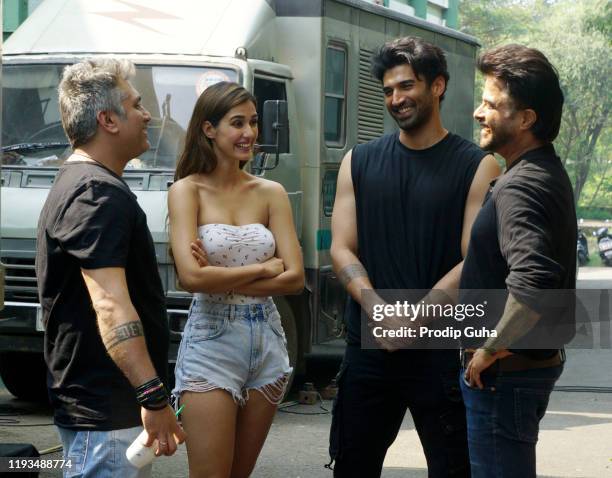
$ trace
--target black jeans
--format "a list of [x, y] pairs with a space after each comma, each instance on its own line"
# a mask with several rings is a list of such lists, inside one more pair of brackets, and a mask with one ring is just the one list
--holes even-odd
[[451, 477], [470, 477], [465, 408], [462, 399], [458, 378], [460, 366], [458, 350], [401, 350], [391, 353], [379, 350], [363, 350], [357, 345], [348, 345], [338, 377], [339, 392], [334, 403], [330, 439], [330, 455], [335, 464], [333, 477], [368, 478], [379, 477], [387, 450], [396, 438], [406, 411], [410, 410], [425, 453], [428, 466], [428, 476], [432, 478]]

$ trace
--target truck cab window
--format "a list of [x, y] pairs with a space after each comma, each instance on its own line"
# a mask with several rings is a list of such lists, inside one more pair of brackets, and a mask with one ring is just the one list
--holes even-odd
[[[3, 67], [2, 88], [2, 139], [3, 153], [2, 164], [35, 168], [60, 166], [70, 154], [71, 150], [63, 130], [59, 111], [57, 87], [65, 64], [15, 64]], [[201, 66], [147, 65], [136, 65], [136, 75], [131, 82], [142, 96], [142, 104], [152, 115], [148, 128], [150, 149], [127, 164], [126, 172], [136, 169], [173, 171], [193, 108], [200, 93], [208, 86], [218, 81], [237, 81], [237, 71], [226, 68]]]

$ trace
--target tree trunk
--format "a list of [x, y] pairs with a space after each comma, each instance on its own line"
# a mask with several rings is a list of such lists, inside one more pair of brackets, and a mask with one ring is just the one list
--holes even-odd
[[596, 144], [603, 128], [607, 121], [608, 114], [609, 110], [606, 108], [599, 117], [595, 124], [589, 128], [587, 133], [583, 141], [581, 141], [577, 154], [577, 158], [583, 157], [584, 159], [577, 167], [576, 176], [576, 180], [574, 188], [574, 197], [576, 206], [578, 206], [582, 191], [587, 179]]
[[590, 208], [593, 204], [599, 192], [601, 186], [605, 180], [606, 178], [608, 167], [611, 161], [607, 161], [605, 165], [604, 171], [595, 191], [587, 207], [588, 208]]

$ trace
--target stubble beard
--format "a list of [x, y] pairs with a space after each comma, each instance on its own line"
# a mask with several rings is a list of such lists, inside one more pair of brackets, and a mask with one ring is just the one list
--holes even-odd
[[496, 132], [489, 127], [489, 135], [487, 139], [483, 139], [481, 135], [480, 143], [480, 147], [484, 150], [488, 151], [497, 152], [502, 149], [513, 141], [513, 136], [511, 132], [502, 128], [498, 128]]
[[414, 108], [415, 108], [414, 114], [410, 117], [405, 119], [398, 119], [394, 113], [390, 112], [395, 121], [400, 129], [407, 133], [412, 132], [422, 127], [431, 117], [433, 110], [433, 101], [422, 102], [421, 104], [415, 104]]

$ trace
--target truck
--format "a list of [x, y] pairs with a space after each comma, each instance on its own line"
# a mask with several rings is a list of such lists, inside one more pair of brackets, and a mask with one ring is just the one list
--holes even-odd
[[152, 117], [149, 127], [150, 150], [129, 162], [123, 176], [145, 211], [155, 244], [159, 269], [166, 293], [171, 338], [170, 367], [175, 359], [191, 296], [180, 288], [168, 249], [166, 195], [196, 97], [209, 85], [219, 81], [238, 82], [257, 96], [262, 149], [247, 166], [252, 173], [282, 183], [289, 196], [304, 258], [306, 282], [303, 294], [275, 298], [286, 333], [291, 363], [298, 372], [304, 372], [306, 354], [316, 347], [342, 337], [346, 295], [333, 271], [330, 258], [331, 222], [338, 171], [343, 156], [353, 147], [397, 128], [385, 109], [381, 85], [369, 75], [370, 56], [384, 41], [413, 34], [439, 45], [446, 52], [451, 79], [442, 111], [445, 127], [471, 139], [476, 51], [479, 43], [472, 37], [364, 0], [112, 0], [45, 0], [5, 43], [2, 85], [1, 260], [6, 266], [6, 306], [0, 314], [0, 376], [11, 393], [20, 398], [39, 398], [44, 395], [43, 330], [34, 266], [37, 218], [60, 165], [72, 153], [59, 119], [57, 88], [64, 66], [86, 58], [112, 56], [130, 59], [136, 66], [135, 85]]

